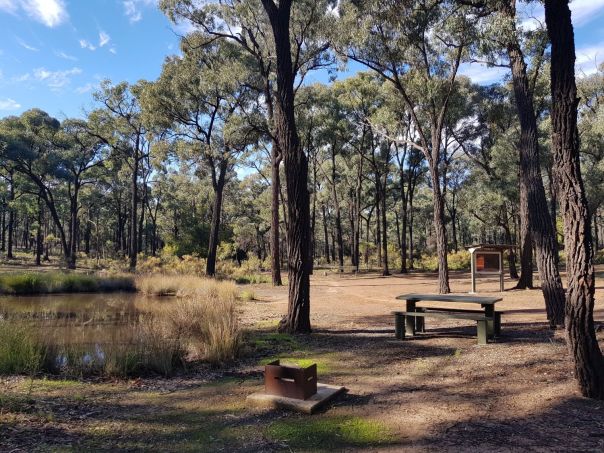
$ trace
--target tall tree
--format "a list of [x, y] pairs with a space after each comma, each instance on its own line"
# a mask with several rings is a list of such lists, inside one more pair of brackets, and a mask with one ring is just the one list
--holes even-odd
[[[271, 259], [273, 285], [278, 286], [282, 285], [281, 274], [279, 219], [279, 202], [281, 195], [280, 166], [283, 160], [283, 153], [276, 138], [276, 122], [275, 117], [276, 101], [276, 50], [271, 22], [260, 0], [229, 0], [220, 2], [188, 0], [162, 0], [159, 7], [174, 21], [186, 21], [196, 27], [198, 31], [204, 34], [206, 43], [210, 44], [217, 40], [227, 40], [240, 46], [255, 62], [254, 67], [260, 77], [254, 86], [264, 98], [266, 122], [265, 131], [270, 137], [272, 193], [271, 212]], [[288, 35], [292, 49], [292, 73], [296, 83], [296, 89], [300, 86], [306, 75], [311, 70], [331, 64], [326, 44], [322, 35], [327, 23], [333, 19], [326, 11], [330, 0], [298, 0], [285, 9], [291, 9]]]
[[[537, 121], [533, 101], [533, 92], [527, 72], [527, 68], [516, 28], [516, 0], [503, 0], [499, 6], [500, 10], [508, 25], [505, 44], [511, 69], [514, 93], [521, 129], [519, 145], [520, 165], [520, 185], [521, 211], [525, 214], [521, 218], [523, 229], [522, 233], [523, 238], [528, 234], [524, 219], [528, 219], [528, 227], [537, 252], [538, 268], [545, 301], [548, 320], [552, 326], [561, 326], [564, 322], [564, 292], [557, 265], [557, 251], [554, 230], [545, 194], [541, 172], [539, 151]], [[529, 282], [523, 281], [524, 265], [518, 286], [522, 287]], [[532, 252], [524, 243], [523, 256]]]
[[140, 99], [147, 82], [141, 82], [133, 85], [123, 82], [113, 86], [110, 81], [105, 80], [98, 91], [94, 95], [95, 100], [102, 104], [103, 108], [90, 113], [90, 126], [89, 133], [111, 147], [113, 158], [121, 162], [125, 163], [130, 172], [130, 229], [128, 253], [130, 270], [134, 271], [137, 266], [139, 226], [138, 207], [140, 202], [139, 189], [139, 182], [142, 171], [142, 166], [150, 151], [151, 142], [148, 134], [149, 130], [143, 119], [143, 114]]
[[604, 399], [604, 359], [596, 338], [593, 319], [595, 280], [593, 262], [593, 247], [588, 206], [581, 174], [578, 136], [577, 129], [577, 110], [578, 102], [575, 77], [575, 55], [574, 34], [568, 0], [545, 0], [545, 15], [552, 53], [551, 76], [552, 110], [552, 141], [554, 153], [554, 168], [556, 175], [565, 228], [565, 244], [567, 259], [567, 272], [568, 286], [566, 298], [566, 328], [570, 349], [574, 360], [576, 377], [583, 395], [591, 398]]
[[432, 182], [434, 227], [436, 234], [440, 293], [450, 293], [447, 257], [447, 239], [445, 225], [445, 210], [439, 166], [443, 144], [442, 138], [449, 102], [455, 87], [457, 73], [467, 47], [471, 42], [472, 36], [471, 17], [463, 7], [456, 7], [451, 2], [443, 0], [386, 2], [378, 0], [341, 2], [343, 20], [338, 30], [339, 37], [333, 37], [339, 41], [338, 51], [348, 58], [366, 65], [392, 84], [406, 106], [419, 136], [419, 143], [411, 143], [425, 154]]
[[310, 231], [310, 212], [308, 186], [308, 160], [301, 148], [296, 126], [295, 113], [295, 70], [290, 43], [290, 25], [292, 0], [282, 0], [277, 4], [272, 0], [262, 0], [262, 4], [271, 24], [276, 56], [276, 91], [274, 125], [276, 141], [283, 155], [288, 201], [288, 227], [287, 231], [289, 292], [288, 313], [281, 322], [280, 329], [287, 332], [306, 333], [311, 331], [310, 316], [310, 287], [309, 274], [311, 268], [309, 246], [311, 238]]
[[214, 195], [206, 268], [207, 275], [214, 276], [216, 271], [216, 261], [223, 202], [223, 196], [228, 173], [232, 171], [238, 156], [250, 140], [248, 136], [249, 129], [241, 120], [243, 115], [254, 116], [248, 109], [251, 105], [248, 72], [239, 48], [226, 41], [218, 41], [211, 45], [204, 45], [204, 36], [192, 34], [182, 41], [183, 57], [171, 57], [165, 64], [159, 80], [148, 89], [144, 96], [145, 109], [150, 120], [172, 129], [174, 136], [192, 144], [192, 150], [182, 146], [185, 152], [180, 157], [207, 166]]

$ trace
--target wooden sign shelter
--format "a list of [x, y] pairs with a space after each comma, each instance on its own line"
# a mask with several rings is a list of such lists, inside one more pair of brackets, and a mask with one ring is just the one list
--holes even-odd
[[471, 289], [470, 293], [476, 293], [476, 278], [479, 276], [498, 276], [500, 284], [500, 291], [504, 292], [504, 264], [503, 257], [504, 251], [513, 248], [513, 245], [478, 244], [467, 247], [471, 257]]

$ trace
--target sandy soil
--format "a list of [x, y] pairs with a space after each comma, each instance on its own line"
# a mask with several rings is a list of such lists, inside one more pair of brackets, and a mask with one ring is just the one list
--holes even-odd
[[[15, 398], [4, 404], [0, 394], [0, 450], [15, 451], [48, 450], [205, 451], [566, 451], [604, 451], [604, 402], [582, 399], [576, 386], [562, 333], [548, 330], [540, 290], [506, 291], [497, 308], [504, 311], [501, 338], [483, 347], [476, 344], [476, 326], [467, 321], [428, 319], [426, 334], [402, 341], [394, 339], [392, 311], [403, 306], [394, 296], [410, 292], [435, 292], [435, 275], [423, 274], [399, 275], [383, 278], [376, 275], [335, 275], [317, 271], [312, 279], [312, 335], [293, 338], [272, 333], [277, 322], [286, 309], [287, 289], [260, 285], [252, 287], [257, 300], [244, 303], [241, 319], [248, 333], [245, 357], [227, 371], [197, 370], [173, 379], [149, 379], [96, 383], [37, 381], [27, 390], [27, 399], [16, 399], [31, 385], [26, 378], [0, 380], [0, 387]], [[319, 364], [320, 381], [347, 386], [349, 393], [323, 413], [310, 417], [285, 412], [249, 410], [245, 403], [245, 396], [262, 388], [260, 362], [273, 357], [310, 360]], [[604, 288], [600, 269], [595, 317], [599, 327], [598, 338], [604, 348]], [[453, 292], [468, 293], [469, 275], [455, 272], [450, 280]], [[499, 295], [497, 281], [483, 281], [478, 288], [482, 295]]]
[[[427, 274], [397, 275], [385, 278], [377, 275], [358, 276], [325, 274], [319, 270], [312, 279], [311, 308], [315, 350], [337, 351], [334, 360], [342, 364], [339, 375], [324, 380], [346, 386], [350, 391], [347, 410], [375, 417], [392, 426], [401, 441], [383, 450], [416, 449], [441, 450], [445, 449], [496, 450], [518, 449], [572, 451], [604, 451], [604, 403], [582, 399], [576, 387], [562, 332], [551, 332], [547, 326], [541, 290], [513, 290], [514, 282], [506, 279], [504, 293], [498, 292], [498, 280], [483, 280], [477, 285], [479, 294], [504, 297], [496, 308], [503, 311], [501, 339], [484, 347], [476, 344], [476, 328], [469, 321], [427, 319], [427, 333], [416, 338], [398, 341], [393, 338], [393, 320], [390, 312], [404, 305], [394, 297], [405, 292], [434, 293], [436, 276]], [[286, 289], [257, 289], [258, 297], [263, 300], [247, 306], [250, 319], [277, 319], [286, 309]], [[595, 316], [600, 344], [604, 347], [604, 288], [600, 282], [597, 290]], [[470, 288], [469, 274], [453, 273], [450, 287], [454, 293], [467, 294]]]

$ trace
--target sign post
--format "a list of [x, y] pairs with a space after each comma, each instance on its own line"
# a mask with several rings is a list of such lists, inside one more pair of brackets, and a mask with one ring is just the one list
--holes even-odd
[[504, 292], [504, 273], [503, 256], [504, 250], [511, 248], [513, 246], [505, 245], [481, 245], [472, 246], [468, 248], [471, 256], [471, 289], [470, 293], [476, 293], [476, 280], [477, 276], [486, 275], [496, 275], [499, 277], [500, 291]]

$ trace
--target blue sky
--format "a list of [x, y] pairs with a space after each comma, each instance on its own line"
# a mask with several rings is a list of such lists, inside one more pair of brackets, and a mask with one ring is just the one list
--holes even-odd
[[[93, 107], [92, 93], [101, 79], [108, 78], [116, 82], [124, 80], [134, 82], [140, 79], [153, 80], [159, 75], [164, 58], [178, 50], [178, 33], [183, 31], [174, 27], [157, 8], [157, 0], [0, 0], [0, 117], [19, 113], [38, 106], [60, 119], [81, 115]], [[578, 72], [593, 73], [597, 64], [604, 61], [604, 0], [575, 0], [572, 5], [576, 36]], [[478, 65], [466, 65], [461, 70], [478, 83], [488, 83], [501, 79], [504, 69], [487, 69]], [[524, 12], [525, 26], [531, 26], [536, 21], [543, 21], [543, 11], [539, 6]], [[308, 82], [326, 81], [326, 74], [309, 75]]]

